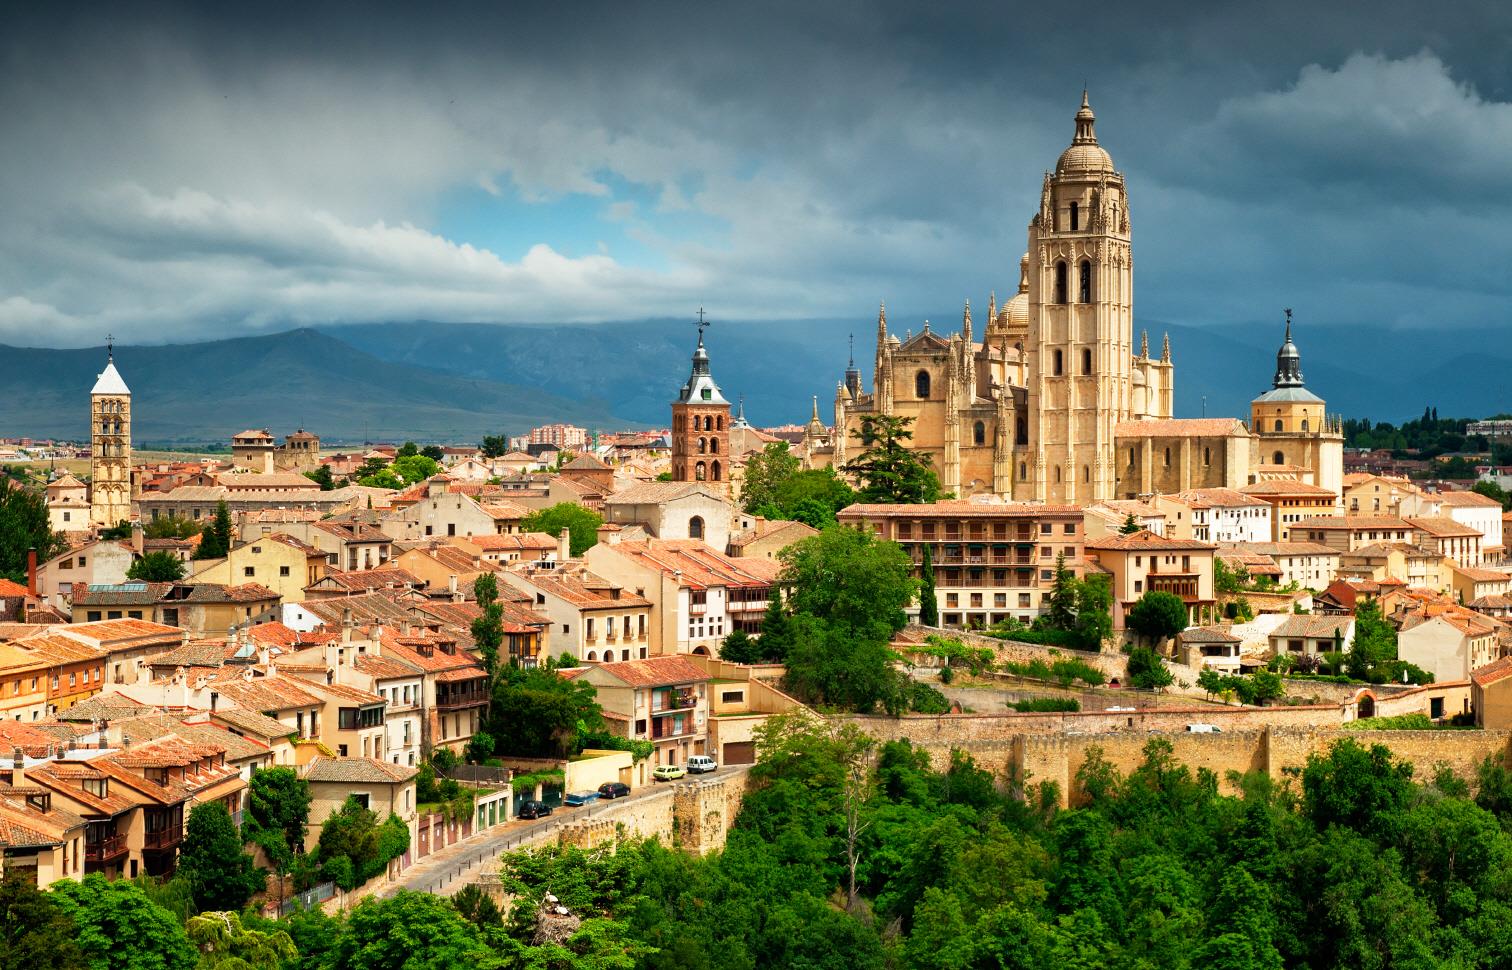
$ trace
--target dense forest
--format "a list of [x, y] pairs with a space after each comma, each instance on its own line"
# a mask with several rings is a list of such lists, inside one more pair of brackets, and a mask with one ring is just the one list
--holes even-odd
[[[1387, 422], [1373, 422], [1368, 419], [1348, 418], [1343, 423], [1345, 446], [1351, 448], [1391, 450], [1395, 457], [1428, 459], [1455, 453], [1492, 454], [1495, 464], [1512, 464], [1512, 447], [1501, 445], [1494, 447], [1484, 436], [1464, 434], [1468, 423], [1481, 419], [1471, 418], [1440, 418], [1435, 407], [1427, 407], [1422, 416], [1397, 426]], [[1496, 414], [1487, 419], [1507, 419], [1512, 415]]]
[[1060, 810], [1055, 788], [1026, 779], [995, 779], [960, 752], [938, 769], [906, 741], [881, 744], [847, 726], [791, 715], [771, 721], [741, 814], [724, 851], [699, 859], [653, 841], [626, 840], [593, 850], [556, 847], [506, 856], [502, 876], [516, 903], [504, 914], [482, 893], [467, 890], [451, 900], [411, 893], [362, 902], [344, 917], [305, 911], [279, 922], [236, 913], [199, 913], [150, 884], [90, 880], [41, 893], [15, 879], [4, 884], [0, 965], [46, 968], [249, 967], [288, 970], [378, 970], [466, 966], [539, 970], [849, 968], [1042, 968], [1480, 968], [1508, 967], [1512, 951], [1512, 774], [1489, 762], [1470, 779], [1442, 770], [1419, 780], [1383, 746], [1348, 739], [1279, 784], [1261, 776], [1235, 778], [1240, 796], [1220, 795], [1217, 777], [1174, 762], [1169, 741], [1151, 739], [1143, 763], [1125, 777], [1096, 756], [1077, 775], [1078, 807]]

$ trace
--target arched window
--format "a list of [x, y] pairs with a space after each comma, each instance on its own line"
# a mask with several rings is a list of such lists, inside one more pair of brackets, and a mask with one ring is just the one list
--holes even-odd
[[1131, 447], [1128, 452], [1129, 458], [1129, 467], [1133, 467], [1136, 462], [1136, 454], [1135, 449]]
[[1274, 423], [1274, 431], [1280, 433], [1283, 429], [1283, 423], [1280, 419], [1276, 419]]
[[721, 463], [717, 460], [712, 463], [711, 469], [712, 475], [712, 480], [717, 482], [721, 480]]
[[1273, 456], [1273, 464], [1278, 465], [1286, 464], [1284, 453], [1280, 451], [1276, 451]]
[[1082, 375], [1092, 375], [1092, 351], [1089, 349], [1082, 349]]
[[1061, 484], [1061, 470], [1058, 464], [1054, 468], [1054, 480], [1055, 484]]
[[1163, 458], [1165, 467], [1170, 467], [1171, 463], [1171, 451], [1169, 447], [1164, 449], [1164, 454]]
[[699, 461], [695, 466], [695, 481], [702, 481], [706, 480], [707, 470], [704, 462]]
[[921, 400], [930, 398], [930, 376], [927, 371], [920, 370], [916, 375], [915, 382], [915, 387], [916, 397]]
[[715, 422], [717, 430], [724, 430], [723, 415], [716, 416], [716, 422]]
[[1090, 261], [1083, 260], [1079, 268], [1079, 302], [1089, 304], [1092, 300], [1092, 269]]
[[1021, 462], [1019, 466], [1019, 480], [1023, 481], [1027, 480], [1027, 466], [1025, 462]]
[[707, 450], [707, 439], [700, 437], [698, 440], [697, 449], [699, 454], [705, 454]]
[[713, 417], [706, 415], [704, 418], [704, 431], [713, 430]]
[[1116, 232], [1119, 226], [1118, 217], [1118, 207], [1116, 203], [1110, 205], [1111, 215], [1111, 222], [1113, 230]]
[[981, 421], [977, 421], [974, 425], [973, 434], [974, 442], [977, 446], [985, 444], [985, 424]]
[[704, 539], [704, 521], [702, 517], [698, 516], [694, 516], [689, 519], [688, 530], [689, 537], [693, 539]]
[[590, 662], [595, 662], [597, 659], [597, 651], [589, 651], [586, 658]]
[[1204, 446], [1203, 459], [1204, 466], [1211, 465], [1210, 448]]
[[1057, 348], [1053, 353], [1053, 376], [1059, 376], [1063, 374], [1063, 351]]
[[1028, 441], [1027, 422], [1027, 418], [1020, 416], [1016, 422], [1016, 444], [1021, 445], [1026, 445]]
[[709, 438], [709, 452], [712, 454], [719, 454], [719, 438]]
[[1055, 303], [1064, 304], [1068, 302], [1067, 275], [1067, 266], [1064, 260], [1056, 263], [1055, 274]]
[[1083, 477], [1084, 483], [1090, 483], [1090, 467], [1084, 464], [1083, 471], [1084, 475]]
[[1070, 216], [1070, 229], [1076, 232], [1079, 228], [1079, 205], [1077, 201], [1072, 201], [1069, 208]]
[[1310, 430], [1310, 423], [1308, 419], [1304, 418], [1301, 422], [1301, 431], [1305, 433]]

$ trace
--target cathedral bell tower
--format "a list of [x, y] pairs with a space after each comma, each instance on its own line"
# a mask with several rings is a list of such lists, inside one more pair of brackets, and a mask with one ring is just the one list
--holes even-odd
[[729, 475], [729, 455], [730, 405], [711, 376], [709, 357], [705, 348], [703, 335], [708, 323], [699, 309], [698, 342], [692, 357], [692, 371], [672, 407], [671, 455], [673, 480], [719, 483], [721, 488]]
[[1115, 426], [1130, 417], [1133, 361], [1130, 226], [1124, 179], [1094, 134], [1095, 116], [1084, 91], [1071, 145], [1060, 156], [1054, 172], [1045, 174], [1039, 211], [1029, 225], [1027, 383], [1031, 465], [1014, 487], [1015, 497], [1061, 503], [1083, 503], [1115, 497]]
[[131, 493], [131, 392], [113, 364], [113, 341], [107, 346], [107, 364], [91, 391], [91, 524], [103, 528], [111, 527], [130, 519]]

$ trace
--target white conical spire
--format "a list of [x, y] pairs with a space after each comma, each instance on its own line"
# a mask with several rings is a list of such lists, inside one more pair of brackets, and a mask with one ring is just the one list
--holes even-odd
[[97, 381], [91, 392], [92, 395], [128, 395], [132, 393], [113, 364], [113, 338], [108, 338], [107, 349], [107, 366], [97, 377]]

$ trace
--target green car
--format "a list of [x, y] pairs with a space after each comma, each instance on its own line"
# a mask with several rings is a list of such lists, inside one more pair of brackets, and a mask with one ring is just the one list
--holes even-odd
[[686, 775], [686, 771], [681, 765], [662, 765], [654, 768], [652, 774], [654, 780], [661, 781], [669, 781], [682, 778]]

